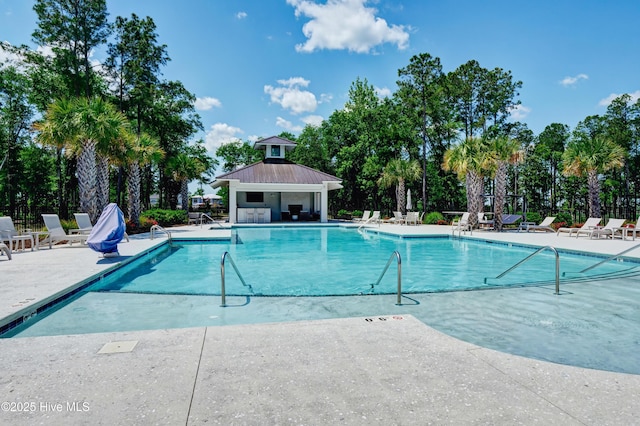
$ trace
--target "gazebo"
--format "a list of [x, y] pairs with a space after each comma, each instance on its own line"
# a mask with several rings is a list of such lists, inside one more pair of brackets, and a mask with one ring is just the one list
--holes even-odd
[[215, 188], [229, 186], [229, 223], [266, 223], [275, 221], [319, 219], [321, 223], [328, 221], [328, 191], [342, 188], [341, 179], [334, 176], [290, 161], [285, 159], [285, 151], [295, 149], [296, 143], [287, 139], [274, 136], [256, 141], [253, 148], [266, 151], [264, 160], [216, 177], [211, 186]]

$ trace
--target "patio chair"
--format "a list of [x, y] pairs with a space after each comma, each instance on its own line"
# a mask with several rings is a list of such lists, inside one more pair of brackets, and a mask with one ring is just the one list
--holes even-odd
[[33, 251], [34, 243], [33, 234], [30, 233], [26, 234], [22, 234], [17, 231], [10, 216], [2, 216], [0, 219], [0, 242], [7, 243], [10, 250], [14, 251], [19, 249], [24, 250], [26, 241], [30, 242], [31, 251]]
[[479, 212], [478, 215], [478, 228], [489, 230], [494, 228], [494, 220], [492, 219], [488, 219], [485, 214], [484, 212]]
[[374, 211], [370, 217], [365, 221], [364, 221], [359, 225], [358, 229], [359, 229], [365, 225], [368, 224], [374, 223], [379, 225], [381, 222], [380, 215], [380, 211]]
[[402, 214], [402, 213], [398, 211], [395, 211], [393, 212], [394, 216], [388, 220], [387, 219], [387, 223], [398, 224], [403, 224], [405, 223], [405, 219]]
[[8, 260], [12, 260], [12, 257], [10, 248], [5, 244], [1, 242], [0, 243], [0, 254], [4, 253], [7, 256]]
[[470, 213], [466, 212], [458, 219], [454, 219], [452, 222], [452, 235], [453, 233], [454, 235], [455, 231], [462, 232], [466, 232], [467, 230], [472, 231], [471, 225], [469, 221], [469, 214]]
[[405, 222], [407, 225], [411, 224], [416, 225], [418, 224], [418, 220], [419, 214], [418, 212], [407, 212]]
[[48, 235], [43, 242], [49, 243], [49, 248], [51, 248], [53, 244], [65, 241], [70, 245], [74, 242], [86, 243], [86, 241], [89, 236], [88, 234], [66, 234], [60, 222], [60, 220], [57, 214], [42, 214], [43, 219], [47, 230]]
[[562, 232], [568, 232], [570, 237], [571, 237], [573, 233], [583, 230], [590, 230], [597, 227], [602, 219], [600, 218], [588, 218], [586, 222], [580, 227], [560, 227], [556, 232], [557, 236]]
[[74, 213], [75, 220], [79, 228], [77, 229], [70, 229], [69, 232], [73, 234], [77, 233], [82, 234], [89, 234], [93, 227], [89, 215], [86, 213]]
[[[612, 239], [616, 228], [620, 228], [624, 223], [626, 219], [615, 219], [613, 218], [608, 220], [604, 227], [600, 228], [595, 228], [588, 232], [589, 238], [592, 239], [595, 237], [599, 238], [604, 237], [611, 237]], [[580, 233], [586, 233], [586, 231], [578, 231], [577, 238]]]
[[518, 230], [519, 233], [522, 229], [527, 232], [532, 231], [544, 231], [557, 232], [551, 225], [555, 219], [555, 217], [546, 217], [540, 224], [536, 224], [531, 222], [522, 222]]
[[371, 211], [369, 210], [365, 210], [361, 218], [353, 218], [354, 221], [359, 222], [364, 222], [368, 220], [371, 214]]
[[626, 241], [627, 236], [631, 234], [633, 240], [635, 241], [636, 233], [640, 232], [640, 216], [635, 225], [633, 224], [624, 225], [618, 228], [614, 228], [614, 232], [613, 236], [615, 237], [618, 231], [620, 233], [620, 237]]

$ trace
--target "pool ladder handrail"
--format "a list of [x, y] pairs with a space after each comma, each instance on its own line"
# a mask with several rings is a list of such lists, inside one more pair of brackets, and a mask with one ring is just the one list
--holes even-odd
[[583, 273], [595, 268], [601, 265], [617, 258], [623, 255], [640, 247], [640, 243], [636, 245], [621, 252], [611, 256], [597, 263], [578, 272], [579, 273]]
[[395, 256], [397, 259], [397, 301], [396, 305], [401, 305], [402, 285], [402, 276], [401, 272], [402, 268], [401, 269], [402, 262], [400, 253], [396, 249], [392, 254], [389, 259], [381, 274], [375, 284], [371, 284], [371, 289], [378, 285], [386, 273], [392, 262]]
[[215, 224], [222, 228], [224, 228], [219, 222], [215, 221], [212, 217], [205, 213], [201, 213], [200, 220], [200, 225], [201, 229], [204, 223], [203, 217], [204, 219], [205, 217], [213, 224]]
[[229, 252], [225, 251], [221, 257], [221, 261], [220, 265], [221, 271], [221, 307], [227, 307], [226, 300], [225, 277], [226, 277], [225, 270], [225, 260], [228, 258], [237, 275], [241, 281], [244, 286], [249, 288], [250, 291], [253, 292], [252, 286], [247, 284], [238, 269]]
[[155, 235], [155, 231], [161, 231], [165, 233], [168, 237], [168, 241], [172, 241], [171, 233], [159, 225], [153, 225], [150, 229], [150, 236], [151, 240], [153, 240]]
[[[555, 293], [553, 294], [560, 295], [560, 259], [558, 251], [554, 247], [550, 246], [545, 246], [540, 248], [525, 258], [521, 260], [508, 269], [503, 272], [499, 275], [492, 279], [500, 279], [508, 273], [515, 269], [539, 253], [545, 250], [550, 250], [554, 253], [555, 257]], [[490, 277], [484, 277], [485, 285]]]

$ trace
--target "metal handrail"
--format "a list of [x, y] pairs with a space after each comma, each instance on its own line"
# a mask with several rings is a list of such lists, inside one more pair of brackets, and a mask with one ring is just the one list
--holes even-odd
[[[360, 231], [363, 226], [370, 223], [372, 221], [377, 221], [379, 227], [380, 225], [380, 220], [382, 220], [378, 217], [374, 217], [373, 215], [370, 217], [365, 221], [358, 227], [358, 231]], [[377, 222], [373, 222], [371, 223], [375, 223]]]
[[161, 231], [165, 233], [168, 237], [169, 242], [170, 241], [172, 240], [171, 233], [159, 225], [153, 225], [150, 229], [150, 237], [152, 241], [154, 239], [155, 231]]
[[402, 286], [401, 281], [401, 266], [402, 262], [400, 253], [396, 249], [392, 254], [389, 259], [380, 276], [375, 284], [371, 284], [371, 289], [378, 285], [387, 271], [394, 257], [398, 258], [397, 259], [397, 301], [396, 305], [401, 305]]
[[[555, 255], [555, 293], [553, 294], [559, 295], [560, 293], [559, 285], [560, 279], [560, 260], [559, 255], [557, 251], [554, 247], [550, 246], [546, 246], [540, 248], [505, 271], [493, 279], [500, 279], [508, 273], [515, 269], [528, 260], [542, 251], [547, 249], [553, 251]], [[484, 277], [484, 282], [486, 285], [488, 277]]]
[[222, 254], [220, 268], [221, 266], [221, 307], [226, 307], [226, 301], [225, 278], [225, 260], [228, 258], [236, 273], [239, 278], [244, 286], [248, 287], [251, 292], [253, 292], [251, 285], [248, 285], [240, 273], [236, 265], [228, 251], [226, 251]]
[[578, 272], [579, 273], [583, 273], [603, 264], [615, 259], [629, 252], [634, 250], [639, 247], [640, 247], [640, 244], [638, 244], [617, 254], [611, 256], [597, 263]]

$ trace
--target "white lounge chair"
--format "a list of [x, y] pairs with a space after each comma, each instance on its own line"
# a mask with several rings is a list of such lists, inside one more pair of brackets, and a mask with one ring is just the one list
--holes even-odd
[[370, 217], [365, 221], [361, 223], [362, 224], [358, 227], [360, 228], [367, 224], [373, 224], [371, 223], [380, 224], [381, 220], [380, 219], [380, 211], [374, 211]]
[[77, 224], [79, 228], [77, 229], [70, 229], [70, 233], [74, 234], [76, 233], [85, 234], [89, 234], [93, 227], [89, 215], [86, 213], [74, 213], [75, 219]]
[[613, 237], [616, 237], [616, 235], [619, 231], [622, 239], [626, 240], [627, 236], [631, 235], [634, 241], [636, 237], [636, 234], [640, 232], [640, 216], [635, 224], [630, 224], [625, 226], [617, 227], [619, 228], [614, 228], [614, 232]]
[[89, 236], [88, 234], [66, 234], [60, 222], [60, 220], [57, 214], [42, 214], [43, 219], [47, 230], [48, 235], [43, 242], [49, 243], [49, 248], [51, 248], [52, 244], [64, 241], [67, 241], [70, 245], [74, 242], [86, 243], [86, 241]]
[[33, 252], [34, 244], [33, 234], [29, 233], [27, 234], [23, 234], [17, 231], [10, 216], [0, 216], [0, 242], [7, 243], [10, 250], [14, 251], [19, 249], [24, 250], [26, 241], [30, 242], [31, 251]]
[[12, 257], [10, 248], [5, 244], [1, 242], [0, 243], [0, 254], [4, 253], [7, 256], [8, 260], [12, 260]]
[[537, 231], [539, 230], [544, 231], [557, 232], [551, 225], [555, 219], [555, 217], [546, 217], [540, 224], [536, 224], [529, 222], [522, 222], [518, 230], [519, 233], [522, 229], [527, 232], [532, 231]]
[[353, 220], [357, 222], [365, 222], [369, 219], [371, 214], [370, 210], [365, 210], [361, 218], [354, 218]]
[[572, 227], [562, 227], [557, 230], [557, 236], [562, 232], [568, 232], [570, 237], [572, 236], [574, 232], [578, 232], [582, 230], [590, 230], [596, 228], [599, 224], [602, 218], [588, 218], [586, 222], [580, 227], [570, 228]]
[[407, 212], [405, 222], [407, 225], [414, 224], [412, 225], [417, 225], [418, 223], [419, 212]]
[[456, 230], [458, 233], [462, 232], [466, 232], [467, 230], [472, 231], [471, 225], [469, 221], [469, 213], [465, 212], [460, 218], [456, 220], [454, 219], [452, 223], [452, 234], [454, 234]]
[[[613, 237], [616, 228], [620, 228], [624, 223], [626, 219], [615, 219], [613, 218], [608, 220], [604, 227], [600, 228], [595, 228], [591, 230], [588, 234], [591, 239], [595, 238], [608, 237], [614, 238]], [[584, 233], [587, 231], [578, 231]]]
[[403, 224], [405, 223], [405, 219], [402, 214], [402, 213], [398, 211], [395, 211], [393, 212], [394, 216], [385, 222], [388, 222], [386, 223], [399, 224]]

